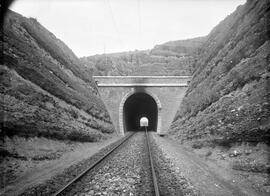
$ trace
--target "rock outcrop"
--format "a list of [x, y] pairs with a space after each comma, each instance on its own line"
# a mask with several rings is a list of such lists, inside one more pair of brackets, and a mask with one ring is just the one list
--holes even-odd
[[1, 82], [0, 86], [1, 90], [1, 123], [2, 127], [1, 134], [10, 136], [15, 135], [31, 137], [32, 136], [41, 136], [50, 137], [58, 139], [67, 139], [83, 141], [96, 141], [104, 137], [108, 133], [112, 133], [114, 130], [108, 114], [100, 98], [95, 84], [92, 78], [92, 73], [83, 66], [80, 61], [74, 54], [62, 41], [58, 39], [35, 19], [31, 18], [26, 18], [12, 11], [8, 11], [4, 23], [1, 42], [3, 46], [3, 61], [0, 68]]
[[269, 24], [270, 12], [270, 2], [266, 0], [261, 1], [257, 0], [252, 1], [250, 0], [244, 5], [238, 7], [236, 11], [231, 14], [212, 30], [199, 50], [199, 55], [195, 67], [195, 71], [188, 90], [172, 125], [170, 134], [174, 137], [183, 142], [190, 141], [196, 143], [200, 142], [204, 145], [229, 145], [236, 142], [268, 142], [270, 138], [269, 126], [270, 128], [270, 105], [269, 101], [270, 67], [269, 63], [270, 57], [270, 42], [269, 38], [270, 32]]

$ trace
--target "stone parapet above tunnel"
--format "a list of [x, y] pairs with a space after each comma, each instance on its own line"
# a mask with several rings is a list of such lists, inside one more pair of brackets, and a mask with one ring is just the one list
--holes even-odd
[[191, 80], [191, 76], [94, 76], [94, 80], [95, 80], [98, 86], [113, 86], [117, 87], [118, 85], [119, 87], [126, 86], [181, 86], [179, 87], [184, 86], [183, 87], [187, 86], [190, 80]]

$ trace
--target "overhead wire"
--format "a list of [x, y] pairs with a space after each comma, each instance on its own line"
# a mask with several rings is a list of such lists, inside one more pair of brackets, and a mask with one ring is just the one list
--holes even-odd
[[110, 12], [111, 17], [113, 24], [114, 27], [118, 37], [118, 40], [121, 46], [122, 45], [124, 48], [124, 44], [121, 38], [119, 30], [117, 25], [115, 19], [112, 7], [110, 1], [110, 0], [105, 1], [107, 2]]
[[137, 6], [138, 16], [139, 30], [139, 35], [141, 38], [142, 33], [141, 29], [142, 31], [141, 26], [141, 9], [140, 0], [137, 0]]
[[[141, 28], [141, 17], [140, 4], [140, 0], [137, 0], [137, 7], [138, 21], [138, 29], [139, 27], [138, 32], [139, 30], [138, 36], [139, 34], [138, 41], [142, 42], [141, 41], [141, 37], [142, 35]], [[140, 64], [138, 56], [138, 53], [136, 56], [138, 64], [139, 65]]]

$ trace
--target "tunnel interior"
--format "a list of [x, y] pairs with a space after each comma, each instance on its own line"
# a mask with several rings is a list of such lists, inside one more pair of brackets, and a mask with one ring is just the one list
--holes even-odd
[[145, 130], [140, 127], [140, 120], [143, 116], [149, 119], [148, 131], [156, 131], [157, 129], [158, 112], [158, 108], [155, 100], [149, 95], [145, 93], [136, 93], [132, 95], [126, 100], [123, 110], [124, 125], [125, 131], [141, 131]]

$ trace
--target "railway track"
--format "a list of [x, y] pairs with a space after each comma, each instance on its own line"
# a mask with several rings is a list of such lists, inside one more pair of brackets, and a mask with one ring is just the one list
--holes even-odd
[[159, 196], [160, 194], [159, 195], [159, 190], [158, 183], [155, 170], [153, 160], [151, 148], [148, 134], [147, 127], [145, 127], [145, 132], [147, 144], [148, 151], [150, 163], [152, 176], [154, 188], [155, 196]]
[[[54, 194], [54, 196], [67, 195], [75, 195], [73, 194], [82, 195], [95, 195], [93, 188], [87, 188], [90, 182], [92, 187], [99, 187], [99, 185], [92, 185], [97, 183], [95, 181], [106, 181], [110, 182], [115, 183], [113, 179], [117, 180], [116, 175], [117, 177], [116, 171], [123, 169], [127, 165], [125, 169], [126, 173], [127, 173], [124, 177], [118, 179], [119, 181], [124, 178], [131, 179], [134, 181], [129, 180], [136, 185], [132, 186], [134, 192], [138, 191], [136, 189], [140, 189], [139, 192], [140, 195], [152, 195], [159, 196], [158, 181], [155, 172], [148, 132], [146, 127], [144, 133], [144, 134], [140, 132], [136, 133], [134, 132], [130, 134], [120, 143], [103, 156], [81, 173], [68, 183], [62, 188]], [[124, 158], [118, 158], [117, 155], [122, 156], [121, 153], [124, 154], [125, 151], [131, 151], [126, 153], [127, 155], [124, 159], [131, 159], [128, 163], [121, 166], [121, 161], [119, 164], [119, 159], [123, 159]], [[114, 162], [118, 162], [115, 166], [120, 168], [116, 170], [114, 166], [106, 166], [107, 164], [110, 165], [109, 161]], [[97, 175], [104, 176], [110, 176], [105, 179], [101, 179]], [[102, 195], [107, 195], [106, 191], [99, 193]], [[114, 169], [111, 176], [110, 175], [110, 171], [113, 167]], [[102, 170], [104, 168], [100, 175], [97, 170]], [[122, 181], [120, 184], [124, 185], [126, 181]], [[141, 184], [141, 187], [138, 187], [137, 184]], [[126, 176], [130, 174], [132, 178]], [[142, 171], [137, 168], [143, 168]], [[142, 175], [142, 177], [138, 177], [138, 175]], [[116, 191], [114, 195], [118, 195]], [[119, 188], [116, 185], [115, 189]], [[76, 193], [78, 189], [79, 194]], [[97, 176], [94, 179], [95, 174]], [[141, 182], [138, 182], [140, 178]], [[140, 192], [141, 190], [146, 192]], [[131, 172], [134, 170], [136, 172]], [[84, 193], [87, 192], [88, 194]]]

